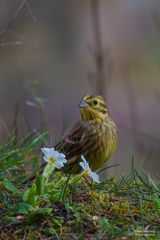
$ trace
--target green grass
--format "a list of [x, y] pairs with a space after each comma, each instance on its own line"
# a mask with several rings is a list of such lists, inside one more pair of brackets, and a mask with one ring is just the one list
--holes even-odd
[[61, 172], [55, 172], [46, 185], [44, 185], [42, 178], [39, 174], [32, 184], [22, 185], [23, 180], [38, 168], [41, 160], [41, 156], [40, 147], [47, 144], [47, 132], [41, 133], [35, 130], [18, 139], [16, 129], [16, 135], [7, 140], [0, 148], [0, 239], [71, 239], [119, 239], [124, 236], [127, 239], [160, 239], [160, 178], [155, 183], [148, 175], [143, 175], [137, 171], [132, 161], [131, 174], [127, 177], [118, 177], [112, 178], [98, 184], [96, 184], [87, 179], [80, 177], [79, 175], [67, 177]]

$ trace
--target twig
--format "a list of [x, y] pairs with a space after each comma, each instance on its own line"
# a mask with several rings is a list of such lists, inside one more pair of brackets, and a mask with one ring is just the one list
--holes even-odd
[[28, 11], [32, 18], [34, 22], [37, 22], [37, 19], [33, 13], [31, 8], [27, 0], [26, 3], [26, 4]]
[[108, 166], [104, 168], [97, 172], [98, 174], [102, 172], [107, 169], [117, 166], [119, 166], [119, 164], [115, 164]]
[[9, 29], [13, 23], [19, 12], [22, 8], [27, 0], [23, 0], [20, 4], [18, 8], [16, 10], [9, 23], [8, 24], [7, 28], [6, 29], [3, 33], [0, 38], [0, 41], [3, 41], [4, 38], [7, 33], [8, 33]]
[[[38, 48], [39, 47], [37, 43], [32, 41], [28, 39], [22, 35], [13, 31], [9, 30], [8, 29], [8, 33], [13, 36], [21, 39], [23, 41], [19, 41], [11, 42], [7, 44], [6, 42], [2, 42], [0, 43], [2, 47], [4, 44], [4, 46], [7, 45], [20, 45], [21, 42], [22, 45], [25, 41], [26, 42], [33, 46], [34, 47]], [[2, 34], [7, 31], [5, 30], [1, 31], [0, 30], [0, 34]], [[18, 42], [20, 44], [13, 44], [11, 43], [16, 43], [14, 42]]]
[[[14, 22], [18, 14], [25, 4], [26, 4], [26, 6], [30, 15], [34, 22], [37, 22], [37, 20], [33, 13], [31, 8], [27, 0], [23, 0], [18, 7], [12, 17], [5, 30], [1, 31], [0, 34], [1, 34], [0, 38], [0, 42], [3, 42], [3, 40], [7, 33], [11, 33], [13, 35], [21, 37], [22, 40], [22, 37], [24, 41], [24, 37], [22, 35], [18, 34], [15, 33], [9, 30]], [[2, 43], [1, 46], [12, 45], [19, 45], [17, 44], [8, 44]], [[37, 47], [37, 44], [33, 43], [30, 40], [30, 43], [36, 47]]]
[[100, 25], [100, 21], [99, 6], [99, 0], [91, 0], [90, 9], [91, 7], [91, 18], [93, 31], [93, 35], [95, 54], [96, 73], [96, 89], [98, 93], [104, 96], [105, 96], [105, 79], [104, 62], [104, 58], [103, 54], [102, 41]]
[[15, 41], [13, 42], [6, 42], [0, 43], [0, 47], [8, 46], [15, 45], [22, 45], [24, 43], [20, 41]]

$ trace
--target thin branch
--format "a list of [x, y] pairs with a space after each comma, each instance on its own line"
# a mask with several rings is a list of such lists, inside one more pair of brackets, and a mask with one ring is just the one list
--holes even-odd
[[[0, 34], [1, 34], [0, 38], [0, 42], [2, 42], [7, 33], [9, 33], [9, 32], [13, 34], [13, 35], [17, 35], [18, 37], [18, 34], [16, 34], [9, 30], [14, 22], [18, 14], [25, 4], [26, 4], [26, 6], [30, 15], [35, 23], [36, 21], [37, 23], [37, 20], [33, 13], [31, 8], [27, 0], [23, 0], [18, 7], [12, 17], [6, 28], [6, 30], [1, 31]], [[32, 45], [36, 46], [37, 48], [37, 44], [32, 43]], [[19, 35], [21, 38], [23, 37]]]
[[5, 31], [3, 33], [0, 38], [0, 41], [3, 41], [4, 38], [8, 32], [10, 27], [11, 27], [13, 23], [19, 12], [22, 8], [27, 0], [23, 0], [20, 4], [18, 8], [16, 10], [9, 23], [8, 22], [8, 26], [7, 26]]
[[102, 44], [101, 28], [99, 27], [101, 26], [100, 21], [99, 4], [99, 0], [91, 0], [90, 9], [91, 7], [91, 17], [93, 33], [94, 47], [95, 51], [95, 55], [96, 73], [96, 89], [98, 93], [104, 96], [105, 90], [105, 77], [104, 64], [104, 60]]
[[[29, 42], [29, 44], [37, 48], [39, 47], [37, 43], [32, 41], [28, 39], [22, 35], [13, 31], [9, 30], [8, 29], [8, 33], [11, 34], [11, 35], [21, 39], [22, 41], [20, 42], [24, 41], [22, 42]], [[0, 31], [0, 34], [2, 34], [7, 30], [2, 30], [4, 31]], [[0, 43], [3, 44], [5, 45], [5, 42]]]
[[16, 11], [15, 12], [15, 13], [12, 18], [11, 21], [13, 21], [17, 16], [19, 12], [22, 8], [26, 2], [28, 0], [23, 0], [20, 4]]
[[119, 166], [119, 164], [115, 164], [105, 167], [97, 172], [98, 174], [104, 171], [104, 170], [109, 169], [113, 167]]
[[10, 31], [7, 32], [16, 37], [17, 37], [26, 42], [29, 42], [30, 45], [32, 45], [37, 48], [38, 46], [38, 44], [37, 43], [32, 41], [28, 39], [22, 35], [18, 33], [16, 33], [12, 31], [8, 30]]
[[31, 8], [28, 2], [29, 1], [26, 1], [26, 5], [29, 13], [31, 15], [32, 19], [35, 23], [38, 22], [37, 19], [33, 13]]
[[13, 42], [4, 42], [0, 43], [0, 47], [8, 46], [15, 45], [22, 45], [24, 43], [20, 41], [15, 41]]

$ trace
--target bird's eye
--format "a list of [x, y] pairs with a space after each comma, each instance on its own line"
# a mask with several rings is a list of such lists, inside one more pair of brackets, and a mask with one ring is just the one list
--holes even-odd
[[93, 100], [93, 104], [96, 105], [98, 104], [98, 101], [97, 100]]

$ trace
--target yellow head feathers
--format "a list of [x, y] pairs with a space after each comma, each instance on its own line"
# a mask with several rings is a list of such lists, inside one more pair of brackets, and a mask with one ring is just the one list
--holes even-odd
[[83, 97], [80, 102], [80, 108], [81, 116], [82, 120], [86, 121], [93, 120], [100, 120], [106, 118], [108, 115], [108, 111], [104, 100], [101, 96], [95, 95], [87, 95]]

